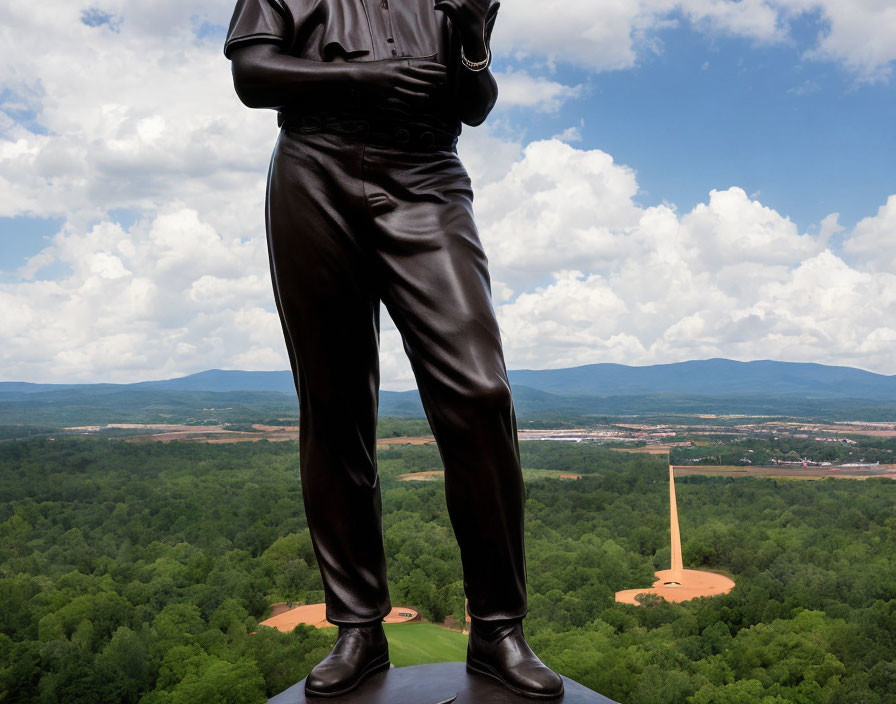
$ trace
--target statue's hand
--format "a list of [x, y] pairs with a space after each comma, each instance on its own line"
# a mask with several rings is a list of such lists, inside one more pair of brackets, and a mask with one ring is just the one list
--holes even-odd
[[353, 78], [361, 87], [381, 96], [409, 100], [424, 100], [431, 97], [434, 90], [445, 83], [447, 79], [447, 70], [444, 65], [431, 59], [409, 58], [400, 58], [374, 61], [355, 62], [352, 67]]
[[472, 61], [485, 60], [487, 53], [488, 38], [486, 28], [495, 16], [500, 6], [500, 0], [436, 0], [435, 9], [443, 11], [451, 20], [452, 24], [457, 28], [460, 34], [465, 56]]

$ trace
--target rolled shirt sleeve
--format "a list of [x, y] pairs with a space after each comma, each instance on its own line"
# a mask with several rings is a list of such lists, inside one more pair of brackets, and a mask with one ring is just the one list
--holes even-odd
[[279, 0], [238, 0], [236, 4], [224, 46], [224, 54], [228, 58], [235, 47], [246, 43], [262, 41], [275, 42], [283, 48], [288, 40], [288, 8]]

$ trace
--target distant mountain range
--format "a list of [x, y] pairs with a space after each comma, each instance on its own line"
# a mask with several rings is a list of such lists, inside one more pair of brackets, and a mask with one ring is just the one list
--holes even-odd
[[724, 397], [748, 394], [771, 395], [793, 394], [811, 398], [858, 398], [878, 400], [896, 400], [896, 375], [888, 376], [849, 367], [765, 360], [745, 362], [716, 358], [712, 359], [638, 367], [615, 364], [596, 364], [556, 370], [514, 370], [509, 373], [512, 385], [524, 385], [551, 393], [600, 396], [668, 393]]
[[[560, 369], [538, 370], [508, 370], [518, 413], [531, 417], [586, 416], [595, 414], [732, 412], [790, 415], [858, 411], [864, 417], [886, 408], [888, 418], [896, 412], [896, 375], [888, 376], [848, 367], [772, 361], [741, 362], [724, 359], [710, 359], [639, 367], [614, 364], [596, 364]], [[289, 371], [261, 372], [231, 370], [210, 370], [179, 378], [130, 384], [35, 384], [20, 382], [0, 382], [0, 422], [13, 422], [18, 411], [27, 416], [39, 410], [47, 418], [51, 407], [78, 409], [104, 408], [104, 416], [119, 404], [134, 410], [147, 406], [173, 409], [179, 418], [191, 408], [207, 411], [248, 404], [271, 412], [276, 408], [294, 408], [295, 390]], [[380, 399], [380, 414], [411, 416], [423, 416], [418, 391], [395, 392], [383, 390]]]
[[[876, 400], [896, 400], [896, 375], [888, 376], [849, 367], [765, 360], [745, 362], [717, 358], [649, 366], [632, 366], [605, 363], [558, 369], [536, 370], [508, 370], [512, 387], [524, 386], [538, 391], [569, 396], [626, 396], [650, 394], [680, 394], [725, 397], [735, 395], [792, 394], [813, 398], [844, 398]], [[124, 389], [217, 392], [249, 391], [295, 393], [291, 372], [285, 371], [209, 370], [180, 378], [127, 384], [34, 384], [19, 382], [0, 382], [0, 395], [79, 389], [113, 393]]]

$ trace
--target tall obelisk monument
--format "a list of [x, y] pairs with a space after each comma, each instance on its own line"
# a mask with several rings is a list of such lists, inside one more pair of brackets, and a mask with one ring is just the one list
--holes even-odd
[[683, 567], [680, 533], [675, 489], [674, 472], [673, 466], [670, 463], [669, 470], [670, 514], [671, 552], [671, 576], [675, 582], [681, 583]]

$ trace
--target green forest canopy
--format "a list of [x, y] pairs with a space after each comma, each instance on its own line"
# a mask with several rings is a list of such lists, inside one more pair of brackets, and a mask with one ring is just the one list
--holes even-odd
[[[793, 482], [773, 479], [689, 477], [677, 481], [685, 566], [727, 571], [738, 583], [730, 595], [646, 608], [615, 604], [614, 591], [652, 584], [654, 570], [669, 567], [667, 467], [664, 457], [618, 453], [590, 444], [523, 442], [523, 467], [584, 473], [581, 480], [538, 479], [527, 482], [526, 538], [530, 607], [524, 630], [538, 655], [557, 671], [625, 704], [860, 704], [891, 701], [896, 688], [896, 484], [890, 480]], [[0, 443], [0, 702], [83, 704], [172, 704], [204, 702], [259, 704], [298, 681], [330, 650], [336, 632], [300, 626], [290, 635], [257, 626], [277, 600], [322, 601], [322, 592], [301, 505], [296, 443], [137, 444], [111, 439], [58, 437]], [[431, 621], [463, 617], [462, 573], [440, 482], [400, 482], [397, 475], [441, 467], [435, 445], [394, 447], [378, 452], [392, 603], [413, 606]]]

